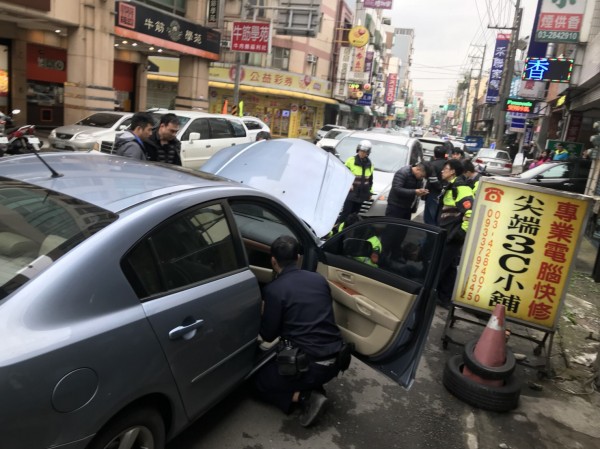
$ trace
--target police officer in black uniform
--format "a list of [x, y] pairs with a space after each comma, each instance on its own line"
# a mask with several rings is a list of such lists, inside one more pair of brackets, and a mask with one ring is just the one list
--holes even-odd
[[299, 245], [296, 239], [290, 236], [280, 236], [271, 245], [271, 262], [277, 277], [263, 289], [263, 312], [260, 333], [265, 341], [270, 342], [280, 337], [280, 348], [298, 348], [297, 361], [298, 372], [281, 374], [281, 360], [273, 359], [258, 371], [256, 378], [256, 386], [260, 398], [277, 406], [286, 413], [290, 413], [296, 403], [301, 406], [300, 424], [306, 427], [312, 424], [322, 412], [327, 400], [322, 386], [336, 376], [340, 370], [338, 356], [344, 345], [333, 315], [331, 291], [325, 278], [318, 273], [302, 270], [297, 267]]

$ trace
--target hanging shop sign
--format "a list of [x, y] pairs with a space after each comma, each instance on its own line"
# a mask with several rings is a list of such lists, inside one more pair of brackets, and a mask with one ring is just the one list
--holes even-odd
[[219, 0], [208, 0], [207, 5], [207, 21], [210, 23], [216, 23], [218, 22], [219, 14]]
[[532, 57], [526, 59], [525, 65], [522, 75], [522, 80], [545, 81], [563, 83], [568, 83], [570, 82], [573, 69], [574, 59], [558, 58], [536, 58]]
[[393, 0], [364, 0], [364, 8], [381, 9], [392, 9], [393, 4]]
[[492, 63], [485, 100], [486, 103], [497, 103], [499, 100], [500, 85], [510, 40], [510, 34], [501, 33], [497, 35], [496, 45], [493, 56]]
[[483, 178], [481, 182], [466, 238], [453, 298], [461, 306], [492, 311], [497, 304], [506, 305], [506, 318], [544, 330], [554, 330], [558, 323], [558, 319], [567, 290], [570, 272], [591, 210], [593, 198], [539, 187]]
[[368, 43], [370, 38], [370, 34], [366, 27], [362, 26], [355, 26], [351, 28], [348, 34], [348, 39], [351, 46], [359, 48], [364, 46]]
[[584, 13], [586, 5], [586, 0], [542, 0], [542, 3], [535, 33], [534, 40], [538, 42], [567, 43], [578, 43], [582, 26]]
[[505, 103], [504, 110], [509, 112], [530, 113], [534, 113], [535, 102], [533, 101], [524, 99], [508, 98]]
[[182, 53], [198, 56], [210, 60], [219, 60], [221, 37], [220, 33], [212, 29], [201, 26], [177, 16], [166, 13], [135, 3], [123, 1], [115, 1], [115, 27], [114, 31], [117, 36], [136, 40]]
[[231, 49], [235, 51], [261, 53], [270, 53], [270, 24], [261, 22], [254, 23], [250, 22], [233, 22]]
[[385, 104], [391, 105], [395, 102], [396, 98], [396, 94], [397, 86], [398, 79], [397, 74], [391, 73], [387, 77], [386, 89], [385, 96]]

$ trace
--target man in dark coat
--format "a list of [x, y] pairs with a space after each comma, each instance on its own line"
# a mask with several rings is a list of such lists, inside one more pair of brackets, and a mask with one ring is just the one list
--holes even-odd
[[130, 129], [125, 131], [115, 139], [114, 151], [117, 155], [145, 161], [147, 158], [145, 148], [144, 140], [148, 138], [152, 132], [152, 126], [153, 122], [150, 114], [146, 112], [138, 112], [133, 115], [130, 127]]
[[423, 188], [423, 179], [430, 174], [430, 169], [425, 162], [420, 162], [412, 165], [403, 167], [396, 172], [393, 179], [386, 210], [386, 216], [410, 220], [412, 211], [418, 203], [419, 199], [428, 193], [427, 189]]
[[280, 336], [282, 345], [300, 349], [305, 362], [304, 371], [289, 375], [280, 374], [277, 362], [274, 358], [258, 371], [256, 378], [256, 385], [259, 396], [264, 400], [277, 406], [286, 413], [290, 413], [295, 403], [303, 407], [300, 422], [305, 427], [313, 423], [323, 410], [327, 400], [322, 386], [337, 375], [340, 370], [336, 359], [343, 346], [343, 340], [334, 319], [331, 292], [327, 280], [318, 273], [302, 270], [297, 266], [299, 247], [297, 240], [290, 236], [279, 236], [271, 246], [271, 262], [277, 278], [266, 286], [263, 292], [263, 314], [261, 323], [260, 334], [265, 341], [270, 342]]
[[431, 170], [432, 172], [427, 181], [426, 188], [429, 192], [425, 198], [425, 205], [423, 219], [426, 224], [437, 225], [438, 198], [442, 190], [443, 184], [441, 173], [443, 167], [447, 160], [445, 147], [437, 146], [434, 149], [434, 159], [430, 164]]
[[162, 162], [182, 166], [180, 155], [181, 143], [176, 136], [180, 128], [179, 119], [174, 113], [167, 113], [162, 116], [158, 126], [154, 129], [150, 138], [145, 141], [147, 159], [151, 161]]

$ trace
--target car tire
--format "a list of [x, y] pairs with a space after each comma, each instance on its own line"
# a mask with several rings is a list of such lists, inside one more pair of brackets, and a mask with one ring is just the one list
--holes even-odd
[[[111, 449], [117, 447], [125, 447], [133, 449], [164, 449], [165, 443], [165, 428], [163, 420], [160, 414], [156, 409], [148, 407], [137, 408], [126, 410], [115, 417], [99, 432], [88, 447], [88, 449]], [[130, 439], [125, 445], [120, 446], [126, 439]]]
[[486, 410], [497, 412], [504, 412], [512, 410], [518, 406], [521, 386], [517, 379], [513, 376], [505, 380], [504, 385], [499, 387], [480, 384], [462, 374], [463, 366], [461, 355], [455, 355], [449, 359], [445, 367], [443, 375], [443, 383], [447, 390], [459, 399], [472, 406]]
[[516, 365], [516, 360], [513, 353], [510, 349], [506, 348], [506, 358], [505, 362], [502, 366], [494, 367], [485, 366], [475, 359], [474, 354], [474, 350], [477, 340], [473, 340], [465, 344], [463, 354], [464, 365], [474, 374], [488, 380], [504, 380], [509, 378], [514, 372]]

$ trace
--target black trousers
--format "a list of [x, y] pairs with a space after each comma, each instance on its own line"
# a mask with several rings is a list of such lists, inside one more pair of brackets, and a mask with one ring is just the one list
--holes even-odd
[[459, 265], [463, 244], [463, 242], [451, 242], [446, 244], [442, 256], [440, 268], [440, 274], [437, 288], [439, 300], [444, 304], [449, 305], [451, 301], [457, 274], [457, 266]]
[[314, 362], [310, 362], [310, 366], [308, 371], [297, 376], [283, 376], [279, 374], [277, 364], [275, 358], [270, 361], [257, 372], [255, 379], [255, 384], [258, 396], [261, 400], [275, 405], [281, 409], [286, 414], [291, 412], [293, 403], [292, 398], [296, 391], [305, 392], [321, 388], [326, 383], [338, 375], [339, 370], [336, 364], [328, 366], [321, 365]]

